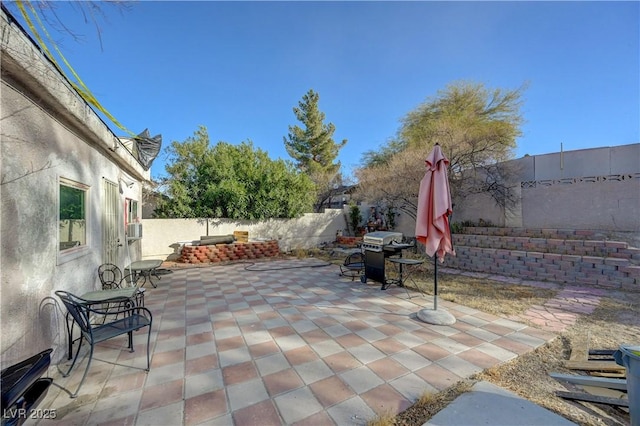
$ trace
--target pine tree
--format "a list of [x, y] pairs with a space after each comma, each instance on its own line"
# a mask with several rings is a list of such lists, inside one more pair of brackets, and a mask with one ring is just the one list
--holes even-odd
[[287, 152], [295, 161], [297, 167], [309, 176], [316, 185], [317, 197], [316, 210], [318, 211], [334, 187], [342, 183], [339, 171], [341, 166], [340, 162], [336, 160], [340, 150], [347, 142], [346, 138], [337, 144], [333, 138], [335, 127], [332, 123], [324, 124], [325, 114], [318, 109], [319, 94], [310, 89], [303, 97], [298, 106], [293, 108], [294, 114], [304, 127], [294, 126], [289, 126], [288, 137], [283, 138]]

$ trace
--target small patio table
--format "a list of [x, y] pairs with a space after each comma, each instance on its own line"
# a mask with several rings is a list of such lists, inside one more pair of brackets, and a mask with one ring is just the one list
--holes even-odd
[[391, 258], [387, 259], [391, 262], [398, 265], [398, 278], [393, 280], [389, 280], [386, 284], [385, 290], [390, 284], [395, 284], [400, 287], [404, 287], [407, 294], [410, 299], [411, 295], [405, 285], [405, 283], [410, 279], [418, 289], [422, 292], [419, 287], [415, 281], [411, 276], [415, 271], [417, 266], [423, 264], [424, 260], [404, 258], [401, 257], [397, 258]]
[[[79, 298], [85, 300], [84, 304], [88, 306], [109, 303], [122, 303], [134, 305], [138, 289], [134, 286], [129, 288], [124, 288], [101, 290], [91, 291], [84, 294]], [[68, 359], [71, 360], [73, 355], [73, 328], [75, 319], [70, 316], [69, 312], [66, 313], [66, 324], [68, 336]]]
[[147, 280], [151, 283], [154, 288], [158, 287], [152, 280], [152, 275], [159, 279], [161, 278], [157, 274], [157, 270], [162, 264], [162, 260], [156, 259], [152, 259], [150, 260], [145, 260], [132, 262], [129, 266], [125, 267], [125, 270], [129, 270], [137, 276], [135, 277], [140, 277], [144, 278], [144, 282], [139, 286], [142, 287], [146, 284]]

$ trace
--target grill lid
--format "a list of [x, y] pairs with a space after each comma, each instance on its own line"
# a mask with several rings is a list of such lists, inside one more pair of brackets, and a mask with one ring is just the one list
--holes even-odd
[[375, 245], [387, 245], [393, 243], [402, 243], [403, 234], [398, 232], [378, 231], [368, 233], [363, 236], [363, 243]]
[[50, 364], [50, 355], [53, 349], [47, 349], [23, 361], [2, 370], [0, 379], [1, 393], [1, 403], [3, 410], [14, 404], [29, 388], [38, 379], [47, 371]]

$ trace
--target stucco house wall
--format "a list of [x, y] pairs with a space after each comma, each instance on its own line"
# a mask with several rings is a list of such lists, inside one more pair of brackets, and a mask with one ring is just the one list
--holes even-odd
[[[140, 241], [132, 241], [126, 245], [124, 225], [124, 198], [141, 201], [141, 181], [149, 180], [149, 174], [121, 144], [119, 140], [71, 87], [69, 83], [46, 58], [20, 27], [2, 11], [1, 22], [2, 83], [0, 88], [1, 128], [0, 134], [1, 174], [0, 194], [1, 206], [0, 238], [1, 242], [0, 328], [2, 368], [50, 347], [54, 347], [53, 358], [55, 362], [66, 356], [66, 337], [61, 308], [54, 291], [62, 289], [77, 294], [100, 288], [96, 269], [103, 261], [103, 191], [106, 181], [118, 185], [119, 199], [117, 209], [118, 236], [123, 244], [117, 248], [116, 261], [121, 267], [131, 259], [136, 260], [140, 255]], [[59, 214], [60, 182], [66, 179], [82, 185], [86, 192], [86, 244], [61, 252], [59, 242]]]

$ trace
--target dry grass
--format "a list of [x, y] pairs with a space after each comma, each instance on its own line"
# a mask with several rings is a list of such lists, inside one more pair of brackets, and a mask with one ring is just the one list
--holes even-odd
[[[624, 425], [630, 423], [628, 412], [622, 409], [604, 405], [569, 401], [555, 396], [555, 390], [568, 390], [565, 386], [548, 375], [552, 372], [583, 374], [588, 373], [567, 370], [564, 366], [564, 361], [570, 358], [572, 349], [617, 349], [622, 343], [640, 343], [640, 292], [628, 292], [609, 290], [601, 299], [599, 305], [592, 314], [581, 316], [574, 325], [566, 330], [551, 342], [510, 362], [486, 370], [438, 394], [426, 395], [408, 409], [392, 419], [375, 425], [380, 426], [400, 425], [405, 426], [421, 425], [446, 406], [462, 393], [468, 391], [472, 384], [481, 380], [488, 381], [511, 391], [578, 424], [585, 425]], [[440, 274], [438, 278], [440, 298], [497, 315], [511, 317], [524, 313], [531, 305], [541, 305], [557, 294], [556, 290], [504, 283], [482, 278]], [[418, 287], [428, 294], [433, 294], [433, 276], [425, 272], [422, 279], [417, 280]]]
[[[517, 315], [525, 312], [530, 306], [542, 304], [547, 300], [555, 296], [558, 291], [550, 289], [544, 289], [511, 284], [464, 276], [439, 274], [438, 281], [438, 298], [497, 315]], [[426, 273], [423, 278], [415, 279], [418, 289], [429, 295], [433, 295], [434, 284], [433, 275]]]
[[390, 413], [384, 413], [386, 414], [379, 415], [375, 418], [374, 419], [367, 422], [367, 426], [390, 426], [394, 425], [395, 420], [396, 416]]
[[455, 399], [459, 395], [470, 390], [474, 382], [472, 381], [462, 381], [441, 392], [434, 394], [426, 394], [421, 397], [416, 404], [398, 415], [393, 422], [388, 424], [388, 426], [406, 426], [421, 425], [438, 412], [444, 408]]

